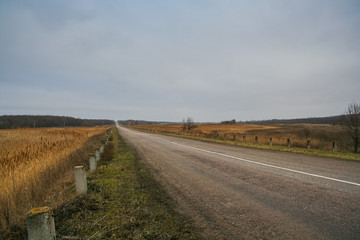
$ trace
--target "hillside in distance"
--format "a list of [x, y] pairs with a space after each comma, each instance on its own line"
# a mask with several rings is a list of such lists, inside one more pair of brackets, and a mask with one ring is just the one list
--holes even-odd
[[50, 127], [87, 127], [109, 125], [113, 125], [115, 121], [104, 119], [82, 119], [71, 117], [62, 116], [40, 115], [4, 115], [0, 117], [0, 129], [23, 128], [27, 128]]

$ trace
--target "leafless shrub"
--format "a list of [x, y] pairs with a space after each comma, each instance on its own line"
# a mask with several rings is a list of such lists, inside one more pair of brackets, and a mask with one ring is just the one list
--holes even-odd
[[191, 117], [188, 117], [185, 122], [185, 119], [183, 119], [183, 124], [182, 128], [185, 132], [185, 130], [189, 130], [189, 131], [197, 127], [197, 125], [196, 125]]
[[358, 154], [358, 148], [360, 144], [360, 104], [358, 103], [354, 102], [350, 104], [349, 104], [344, 115], [343, 116], [342, 121], [344, 126], [346, 127], [348, 135], [350, 136], [353, 142], [354, 152]]

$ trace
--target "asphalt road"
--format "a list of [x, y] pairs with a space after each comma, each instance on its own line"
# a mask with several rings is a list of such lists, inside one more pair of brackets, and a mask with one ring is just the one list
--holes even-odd
[[188, 139], [139, 132], [120, 127], [119, 131], [125, 140], [136, 149], [142, 159], [153, 172], [157, 180], [162, 184], [177, 203], [180, 212], [192, 218], [196, 227], [200, 230], [206, 239], [360, 239], [360, 163], [356, 162], [308, 156], [304, 155], [255, 149], [217, 144]]

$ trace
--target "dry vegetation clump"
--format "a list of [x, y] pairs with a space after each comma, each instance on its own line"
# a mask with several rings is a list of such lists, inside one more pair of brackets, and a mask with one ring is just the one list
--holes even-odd
[[5, 232], [17, 227], [23, 225], [27, 211], [31, 208], [46, 204], [55, 204], [62, 201], [61, 197], [65, 188], [64, 184], [69, 184], [69, 180], [72, 176], [71, 171], [74, 165], [86, 164], [88, 159], [88, 154], [94, 150], [105, 137], [104, 133], [110, 129], [110, 127], [81, 127], [77, 128], [58, 128], [24, 129], [0, 130], [0, 177], [1, 181], [0, 196], [0, 238]]
[[136, 129], [154, 132], [175, 134], [180, 135], [193, 136], [205, 138], [210, 138], [222, 140], [235, 141], [239, 143], [243, 143], [243, 137], [245, 136], [247, 144], [256, 144], [255, 138], [257, 137], [258, 141], [257, 144], [265, 145], [269, 145], [271, 137], [273, 146], [287, 146], [287, 139], [291, 139], [291, 147], [306, 148], [307, 146], [307, 141], [310, 140], [310, 145], [311, 149], [316, 149], [328, 151], [332, 151], [333, 142], [336, 142], [337, 147], [337, 151], [348, 152], [352, 152], [352, 146], [346, 134], [344, 127], [339, 125], [317, 124], [278, 124], [268, 125], [246, 124], [198, 124], [197, 128], [189, 131], [182, 131], [182, 124], [171, 124], [167, 125], [146, 125], [130, 126]]

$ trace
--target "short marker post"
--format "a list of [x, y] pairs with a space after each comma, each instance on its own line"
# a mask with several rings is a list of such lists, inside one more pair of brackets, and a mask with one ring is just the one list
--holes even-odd
[[97, 163], [96, 158], [94, 154], [90, 154], [92, 155], [89, 155], [89, 161], [90, 171], [95, 171], [97, 168]]
[[75, 166], [74, 169], [75, 183], [76, 189], [76, 193], [79, 194], [85, 194], [87, 191], [87, 184], [86, 173], [84, 167], [85, 166]]
[[55, 240], [56, 238], [55, 224], [52, 209], [48, 207], [41, 207], [39, 208], [34, 208], [29, 211], [27, 217], [27, 224], [28, 240]]

